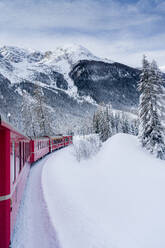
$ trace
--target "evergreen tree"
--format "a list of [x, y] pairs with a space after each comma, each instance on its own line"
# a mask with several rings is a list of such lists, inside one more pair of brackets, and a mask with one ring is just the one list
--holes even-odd
[[104, 110], [104, 106], [102, 105], [103, 106], [99, 106], [97, 113], [98, 117], [98, 119], [99, 133], [101, 141], [105, 142], [104, 141], [106, 140], [105, 135], [105, 119]]
[[97, 112], [95, 112], [93, 118], [93, 129], [94, 133], [99, 134], [99, 116]]
[[31, 100], [29, 95], [28, 94], [24, 89], [22, 92], [22, 98], [23, 96], [22, 103], [21, 113], [22, 115], [22, 119], [24, 131], [25, 132], [27, 136], [34, 136], [34, 137], [36, 136], [35, 129], [35, 123], [34, 116], [33, 105], [32, 100]]
[[160, 72], [154, 60], [151, 65], [148, 62], [144, 56], [143, 61], [143, 68], [140, 79], [139, 88], [140, 94], [139, 114], [140, 124], [139, 135], [139, 139], [143, 147], [144, 147], [161, 159], [165, 158], [165, 148], [163, 134], [163, 128], [161, 122], [161, 115], [162, 107], [160, 101], [163, 93], [162, 88], [162, 77]]
[[128, 133], [129, 135], [130, 131], [130, 125], [128, 121], [128, 119], [125, 113], [123, 112], [122, 111], [121, 117], [122, 133]]
[[162, 87], [163, 85], [163, 81], [161, 73], [157, 66], [156, 62], [154, 61], [153, 61], [150, 68], [150, 81], [152, 85], [151, 96], [151, 111], [150, 130], [150, 138], [148, 141], [147, 145], [147, 149], [151, 151], [153, 153], [158, 157], [162, 159], [164, 158], [165, 160], [165, 148], [164, 139], [163, 132], [164, 134], [164, 129], [161, 123], [161, 119], [162, 115], [161, 114], [162, 110], [161, 99], [163, 95], [163, 91]]
[[102, 133], [102, 140], [105, 141], [110, 137], [112, 136], [112, 129], [110, 123], [110, 115], [111, 109], [110, 105], [106, 105], [102, 111], [103, 116], [103, 120]]
[[115, 117], [112, 111], [112, 109], [109, 113], [109, 118], [111, 131], [111, 135], [114, 135], [116, 132], [116, 126]]
[[112, 137], [112, 130], [110, 124], [110, 116], [111, 110], [110, 106], [100, 105], [97, 110], [94, 114], [93, 119], [93, 128], [95, 133], [99, 134], [101, 141], [106, 141], [111, 135]]
[[51, 135], [52, 131], [51, 125], [50, 124], [51, 120], [50, 120], [48, 115], [49, 111], [44, 102], [44, 94], [42, 88], [38, 85], [36, 85], [34, 92], [34, 97], [35, 101], [34, 108], [35, 120], [37, 124], [37, 135], [40, 136], [47, 136]]
[[150, 105], [149, 107], [151, 100], [151, 86], [149, 82], [149, 63], [144, 55], [143, 60], [143, 67], [142, 72], [140, 76], [140, 80], [139, 84], [138, 89], [140, 92], [139, 114], [140, 125], [139, 126], [139, 140], [143, 147], [145, 147], [148, 141], [148, 124], [150, 120]]

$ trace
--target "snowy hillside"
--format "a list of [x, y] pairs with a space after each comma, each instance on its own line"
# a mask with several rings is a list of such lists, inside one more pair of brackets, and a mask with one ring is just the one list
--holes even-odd
[[[70, 91], [68, 92], [75, 94], [77, 93], [77, 88], [72, 80], [69, 76], [69, 74], [73, 67], [78, 61], [83, 60], [87, 60], [91, 61], [92, 60], [99, 61], [103, 61], [103, 59], [99, 58], [95, 56], [87, 49], [81, 46], [77, 45], [69, 45], [71, 46], [67, 46], [59, 47], [53, 51], [52, 52], [50, 51], [46, 52], [45, 55], [44, 59], [40, 62], [40, 65], [46, 65], [51, 66], [58, 72], [64, 75], [65, 80], [68, 82]], [[111, 61], [109, 60], [105, 60], [107, 63], [111, 63]]]
[[8, 113], [12, 113], [11, 120], [17, 127], [22, 129], [21, 105], [23, 101], [22, 96], [22, 91], [26, 92], [32, 103], [34, 96], [34, 90], [37, 83], [43, 90], [45, 103], [50, 111], [49, 115], [57, 132], [66, 132], [74, 127], [79, 126], [80, 128], [86, 124], [86, 120], [90, 122], [98, 104], [102, 103], [111, 104], [113, 108], [127, 111], [136, 110], [138, 104], [139, 94], [137, 90], [137, 86], [140, 71], [136, 69], [105, 59], [98, 58], [87, 49], [81, 46], [74, 45], [59, 47], [53, 51], [42, 52], [30, 49], [24, 49], [16, 47], [3, 46], [0, 50], [0, 112], [6, 116]]
[[33, 102], [35, 85], [39, 85], [43, 89], [44, 95], [45, 103], [49, 110], [48, 117], [52, 120], [52, 124], [57, 133], [66, 132], [77, 126], [81, 128], [91, 121], [93, 114], [96, 109], [98, 103], [110, 103], [113, 108], [129, 111], [132, 109], [134, 111], [137, 107], [139, 95], [137, 91], [137, 83], [139, 79], [139, 70], [105, 59], [98, 58], [87, 49], [81, 46], [74, 45], [59, 47], [53, 51], [42, 52], [30, 49], [24, 49], [16, 47], [3, 46], [0, 50], [0, 112], [6, 116], [8, 113], [12, 113], [11, 120], [14, 125], [23, 130], [21, 111], [21, 106], [23, 101], [22, 96], [23, 91], [27, 93], [29, 101]]
[[78, 162], [73, 155], [73, 146], [54, 154], [46, 161], [42, 174], [42, 181], [45, 199], [48, 207], [49, 214], [57, 234], [60, 245], [64, 248], [89, 248], [93, 247], [98, 248], [153, 248], [157, 247], [161, 248], [165, 248], [165, 239], [164, 235], [165, 231], [165, 200], [164, 196], [165, 180], [165, 166], [163, 161], [156, 159], [151, 155], [141, 149], [136, 137], [129, 135], [119, 134], [114, 136], [104, 143], [99, 153], [91, 159]]
[[[77, 92], [76, 87], [73, 82], [69, 76], [69, 72], [71, 71], [73, 66], [80, 60], [89, 60], [102, 61], [104, 60], [95, 56], [89, 51], [85, 48], [81, 46], [73, 45], [69, 46], [59, 47], [53, 51], [41, 52], [36, 50], [28, 49], [21, 49], [23, 48], [5, 46], [0, 49], [0, 73], [10, 80], [12, 84], [19, 83], [23, 80], [38, 81], [47, 85], [47, 78], [45, 78], [45, 82], [39, 78], [40, 73], [48, 74], [55, 71], [63, 75], [69, 86], [62, 89], [68, 90], [68, 93], [75, 96]], [[49, 85], [54, 88], [61, 88], [54, 82], [54, 78], [50, 78]], [[105, 60], [106, 62], [111, 63], [111, 61]]]

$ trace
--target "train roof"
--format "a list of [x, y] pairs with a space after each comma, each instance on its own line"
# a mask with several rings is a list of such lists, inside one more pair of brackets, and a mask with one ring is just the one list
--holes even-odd
[[14, 127], [12, 123], [10, 123], [1, 113], [0, 115], [0, 126], [1, 126], [10, 130], [16, 133], [20, 134], [26, 138], [29, 139], [29, 137], [26, 137], [28, 136], [21, 131], [17, 129], [19, 128]]

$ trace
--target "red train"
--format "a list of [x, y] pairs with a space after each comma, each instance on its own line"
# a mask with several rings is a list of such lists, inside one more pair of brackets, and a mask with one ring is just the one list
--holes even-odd
[[72, 143], [72, 136], [62, 136], [62, 135], [54, 137], [44, 137], [35, 139], [31, 139], [26, 136], [19, 131], [14, 128], [0, 115], [0, 248], [9, 248], [18, 212], [22, 196], [31, 164], [44, 156], [49, 153], [60, 148], [67, 146]]

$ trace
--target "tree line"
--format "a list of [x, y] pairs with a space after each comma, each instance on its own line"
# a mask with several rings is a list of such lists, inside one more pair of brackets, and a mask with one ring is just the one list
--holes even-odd
[[138, 114], [138, 118], [136, 119], [129, 118], [127, 114], [123, 112], [113, 112], [111, 106], [102, 104], [103, 105], [99, 106], [93, 117], [93, 129], [95, 133], [99, 134], [100, 138], [103, 142], [113, 135], [117, 133], [126, 133], [130, 134], [137, 135], [141, 146], [153, 154], [157, 157], [161, 159], [165, 159], [165, 129], [163, 125], [164, 116], [165, 112], [165, 106], [164, 102], [165, 94], [164, 81], [163, 76], [157, 65], [157, 63], [153, 60], [150, 64], [144, 55], [142, 63], [142, 71], [140, 75], [140, 80], [138, 84], [138, 90], [140, 93], [139, 105]]
[[98, 134], [99, 134], [101, 141], [105, 141], [110, 137], [115, 134], [120, 133], [125, 133], [134, 135], [138, 135], [138, 122], [137, 118], [131, 118], [128, 114], [123, 111], [113, 111], [111, 107], [111, 105], [101, 105], [94, 114], [93, 119], [93, 131]]

